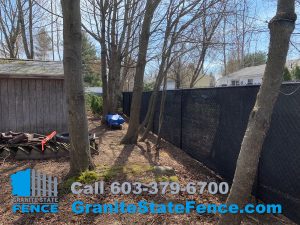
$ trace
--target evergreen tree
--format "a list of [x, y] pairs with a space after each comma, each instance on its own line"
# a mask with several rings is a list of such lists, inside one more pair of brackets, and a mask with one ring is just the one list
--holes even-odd
[[292, 71], [292, 73], [293, 79], [298, 80], [300, 80], [300, 67], [297, 65]]
[[226, 65], [226, 70], [227, 74], [232, 73], [244, 68], [248, 67], [261, 65], [266, 63], [267, 57], [265, 56], [267, 56], [265, 52], [260, 52], [260, 51], [258, 52], [250, 53], [245, 55], [243, 61], [237, 59], [237, 57], [233, 54], [230, 55]]
[[48, 53], [51, 49], [51, 38], [47, 32], [45, 28], [41, 28], [38, 33], [37, 38], [37, 45], [35, 46], [36, 50], [36, 55], [38, 59], [42, 60], [46, 60], [48, 57]]
[[248, 67], [261, 65], [266, 63], [267, 58], [266, 57], [266, 53], [262, 52], [254, 52], [256, 53], [252, 53], [245, 55], [243, 64], [243, 68]]
[[284, 68], [283, 79], [284, 81], [288, 81], [292, 80], [292, 77], [290, 72], [287, 67]]
[[100, 77], [100, 68], [98, 68], [100, 65], [97, 66], [97, 63], [94, 61], [98, 59], [96, 52], [96, 48], [89, 38], [89, 37], [84, 31], [82, 34], [82, 61], [83, 67], [82, 65], [83, 70], [84, 82], [89, 86], [101, 86]]

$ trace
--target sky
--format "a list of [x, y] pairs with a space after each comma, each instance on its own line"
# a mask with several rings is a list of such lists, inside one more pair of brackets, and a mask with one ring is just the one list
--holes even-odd
[[[265, 52], [267, 52], [268, 51], [269, 41], [270, 36], [269, 35], [268, 25], [265, 21], [270, 21], [275, 14], [276, 12], [277, 4], [277, 0], [257, 0], [257, 17], [258, 15], [257, 25], [265, 30], [266, 31], [259, 35], [259, 40], [257, 48]], [[299, 31], [300, 33], [300, 21], [299, 23], [300, 17], [300, 6], [296, 4], [296, 12], [298, 15], [298, 21], [296, 21], [296, 27], [293, 34], [292, 35], [291, 39], [292, 43], [297, 44], [300, 46]], [[291, 45], [289, 50], [288, 59], [296, 59], [300, 58], [300, 53], [298, 49], [297, 49], [292, 45]]]
[[[255, 18], [255, 26], [259, 28], [259, 32], [254, 35], [254, 39], [252, 44], [250, 47], [250, 52], [262, 51], [267, 53], [269, 44], [269, 36], [268, 23], [276, 13], [277, 0], [249, 0], [251, 12], [250, 13], [251, 18]], [[222, 64], [222, 60], [210, 60], [205, 64], [208, 68], [208, 73], [212, 73], [214, 75], [218, 78], [223, 66]], [[147, 63], [145, 73], [145, 77], [149, 78], [156, 74], [159, 66], [157, 60], [154, 60]], [[288, 56], [288, 60], [300, 58], [300, 51], [291, 45]], [[297, 32], [300, 34], [300, 21], [299, 24], [296, 28], [294, 33], [296, 33], [292, 35], [292, 43], [298, 43], [300, 50], [300, 35], [298, 35]], [[300, 14], [300, 6], [298, 5], [296, 10], [299, 16]], [[100, 47], [96, 44], [98, 50], [100, 51]]]
[[[268, 22], [273, 18], [276, 13], [277, 5], [277, 0], [253, 0], [253, 3], [250, 8], [253, 11], [249, 13], [254, 14], [250, 17], [255, 19], [255, 26], [259, 28], [259, 32], [255, 36], [252, 44], [250, 47], [250, 52], [255, 52], [260, 51], [268, 53], [269, 42], [270, 38], [268, 26]], [[296, 46], [291, 45], [288, 53], [287, 60], [299, 59], [300, 57], [300, 21], [299, 23], [300, 17], [300, 6], [296, 4], [296, 12], [298, 16], [298, 22], [296, 22], [296, 27], [291, 38], [291, 42]], [[220, 72], [222, 68], [222, 63], [210, 64], [210, 68], [208, 70], [217, 78], [221, 77]]]
[[[250, 52], [262, 51], [268, 53], [269, 38], [268, 21], [270, 21], [276, 12], [277, 0], [253, 0], [250, 9], [251, 9], [250, 16], [251, 18], [255, 18], [255, 26], [259, 28], [259, 32], [255, 35], [253, 35], [254, 37], [253, 43], [250, 47]], [[205, 64], [207, 68], [208, 73], [212, 73], [217, 79], [223, 66], [221, 60], [214, 60], [216, 59], [211, 60], [209, 59]], [[150, 76], [156, 73], [157, 67], [156, 62], [149, 62], [146, 67], [146, 76]], [[297, 55], [298, 51], [295, 52], [293, 48], [290, 50], [288, 58], [300, 58]]]
[[[255, 25], [259, 28], [260, 32], [254, 35], [256, 39], [250, 47], [252, 52], [258, 51], [267, 52], [268, 51], [269, 39], [268, 21], [275, 15], [276, 11], [277, 0], [247, 0], [252, 3], [251, 7], [251, 13], [254, 18], [255, 16]], [[209, 68], [208, 72], [209, 71], [216, 75], [219, 73], [222, 67], [222, 61], [218, 60], [210, 61], [206, 63]], [[153, 75], [157, 71], [158, 65], [157, 61], [152, 61], [147, 64], [146, 69], [146, 76]], [[300, 47], [300, 22], [298, 22], [294, 33], [292, 36], [292, 41], [295, 45]], [[288, 59], [295, 59], [300, 58], [300, 51], [296, 48], [291, 45], [290, 50], [288, 55]], [[96, 47], [98, 52], [100, 52], [99, 43], [95, 42]], [[300, 7], [298, 4], [297, 10], [299, 16], [300, 14]], [[56, 60], [58, 60], [58, 56], [56, 54]], [[300, 19], [298, 15], [299, 21]]]

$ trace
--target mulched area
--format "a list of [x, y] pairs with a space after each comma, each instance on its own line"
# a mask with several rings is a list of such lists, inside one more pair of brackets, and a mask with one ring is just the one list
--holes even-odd
[[[200, 203], [215, 203], [219, 204], [225, 202], [227, 196], [217, 195], [211, 195], [206, 192], [202, 195], [190, 195], [183, 193], [176, 195], [167, 194], [163, 195], [148, 195], [144, 194], [140, 195], [113, 195], [107, 192], [103, 195], [77, 196], [66, 192], [60, 193], [59, 210], [59, 214], [13, 214], [11, 210], [12, 201], [11, 190], [9, 175], [19, 170], [27, 168], [34, 168], [49, 175], [56, 176], [61, 180], [68, 172], [69, 166], [67, 157], [53, 160], [43, 160], [21, 161], [12, 160], [0, 161], [0, 225], [15, 224], [23, 225], [28, 224], [111, 224], [119, 225], [120, 224], [150, 224], [187, 224], [191, 225], [202, 224], [217, 224], [218, 219], [218, 215], [205, 214], [201, 215], [194, 213], [188, 215], [184, 214], [180, 215], [131, 215], [127, 214], [103, 215], [88, 214], [78, 215], [71, 213], [71, 203], [76, 200], [81, 200], [87, 203], [111, 203], [117, 200], [132, 203], [144, 200], [158, 202], [165, 202], [172, 201], [178, 203], [188, 200], [194, 200]], [[139, 181], [147, 183], [161, 178], [151, 169], [156, 165], [168, 166], [174, 168], [176, 177], [179, 183], [183, 185], [189, 182], [202, 181], [215, 181], [220, 182], [220, 178], [200, 163], [189, 156], [179, 149], [165, 142], [158, 155], [153, 149], [153, 139], [146, 142], [141, 142], [136, 145], [120, 145], [119, 143], [127, 128], [127, 124], [120, 130], [112, 130], [101, 124], [99, 119], [95, 119], [89, 118], [90, 131], [99, 137], [99, 142], [100, 154], [93, 157], [96, 167], [96, 172], [105, 176], [108, 184], [114, 181], [128, 181], [130, 182]], [[283, 217], [265, 216], [257, 216], [247, 217], [243, 224], [293, 224]]]

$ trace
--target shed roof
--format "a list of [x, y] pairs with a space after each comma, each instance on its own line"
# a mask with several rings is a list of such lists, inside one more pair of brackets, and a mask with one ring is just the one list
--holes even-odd
[[0, 59], [0, 78], [29, 78], [52, 79], [63, 79], [64, 77], [63, 62], [59, 61], [46, 61], [24, 60], [14, 60]]

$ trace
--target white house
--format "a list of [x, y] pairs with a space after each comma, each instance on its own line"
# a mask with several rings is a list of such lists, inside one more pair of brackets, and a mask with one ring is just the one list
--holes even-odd
[[264, 65], [249, 67], [240, 70], [223, 77], [217, 80], [217, 86], [233, 86], [252, 85], [257, 85], [261, 84], [263, 75], [265, 68], [265, 63]]
[[[251, 67], [247, 67], [223, 77], [219, 78], [216, 83], [216, 86], [220, 87], [225, 86], [233, 86], [254, 85], [260, 85], [262, 82], [262, 78], [265, 70], [266, 64]], [[299, 66], [300, 64], [300, 60], [290, 60], [286, 62], [286, 67], [290, 70], [297, 65]]]

